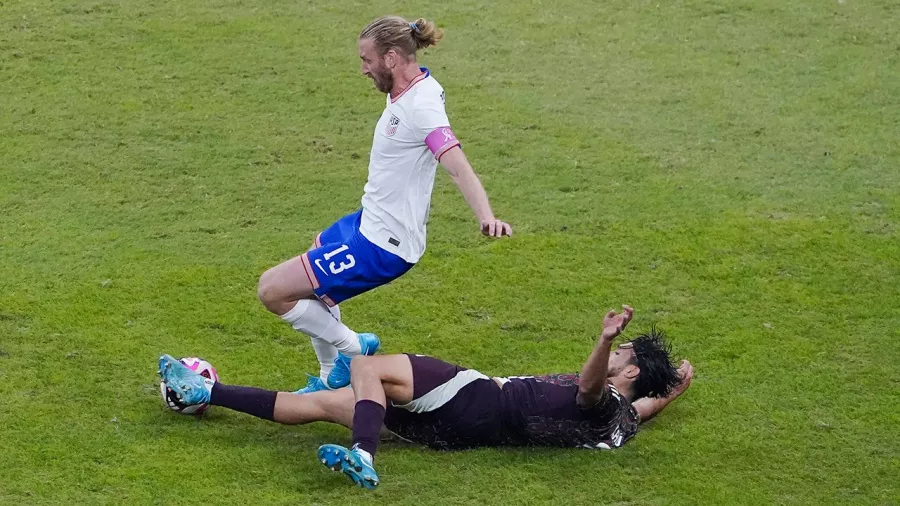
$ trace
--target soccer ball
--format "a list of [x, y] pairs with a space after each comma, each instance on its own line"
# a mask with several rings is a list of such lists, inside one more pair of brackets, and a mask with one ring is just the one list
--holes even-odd
[[[161, 396], [164, 402], [171, 410], [181, 414], [190, 415], [201, 415], [208, 409], [209, 405], [205, 403], [197, 405], [186, 405], [180, 402], [174, 392], [170, 389], [161, 380], [160, 385]], [[179, 359], [181, 363], [202, 376], [214, 381], [218, 381], [218, 376], [215, 368], [207, 361], [201, 358], [193, 357], [188, 357]]]

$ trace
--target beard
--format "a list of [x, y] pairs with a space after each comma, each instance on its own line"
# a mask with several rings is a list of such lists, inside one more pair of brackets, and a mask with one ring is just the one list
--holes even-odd
[[387, 94], [392, 90], [394, 82], [391, 72], [387, 68], [381, 67], [376, 69], [372, 69], [370, 73], [375, 87], [377, 89], [383, 93]]

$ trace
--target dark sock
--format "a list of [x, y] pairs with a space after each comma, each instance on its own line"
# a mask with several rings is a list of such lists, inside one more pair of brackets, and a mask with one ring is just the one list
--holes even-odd
[[212, 388], [210, 400], [210, 404], [224, 407], [274, 422], [274, 411], [277, 392], [252, 387], [234, 386], [224, 385], [217, 382]]
[[381, 429], [383, 425], [385, 414], [385, 407], [374, 401], [365, 399], [357, 402], [355, 408], [352, 427], [353, 435], [353, 443], [363, 450], [374, 456], [378, 443]]

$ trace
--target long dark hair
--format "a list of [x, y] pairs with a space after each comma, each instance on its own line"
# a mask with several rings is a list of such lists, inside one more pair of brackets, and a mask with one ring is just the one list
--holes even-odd
[[656, 327], [652, 327], [649, 333], [643, 334], [630, 341], [634, 351], [634, 357], [630, 363], [638, 367], [640, 371], [632, 387], [634, 398], [649, 397], [665, 397], [680, 383], [681, 379], [677, 369], [670, 359], [671, 347], [667, 342], [664, 332]]

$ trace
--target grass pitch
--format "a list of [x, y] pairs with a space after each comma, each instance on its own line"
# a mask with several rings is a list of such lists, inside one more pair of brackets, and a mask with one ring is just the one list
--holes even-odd
[[[758, 1], [456, 2], [179, 2], [12, 0], [0, 5], [0, 504], [327, 504], [368, 499], [395, 504], [894, 504], [900, 503], [900, 303], [900, 11], [895, 1]], [[307, 340], [263, 310], [254, 295], [261, 271], [305, 249], [316, 232], [359, 206], [372, 132], [385, 100], [359, 72], [355, 36], [370, 19], [389, 12], [438, 20], [447, 38], [420, 57], [446, 89], [450, 118], [499, 215], [516, 227], [512, 240], [486, 241], [448, 176], [438, 173], [425, 259], [403, 279], [341, 306], [351, 328], [380, 333], [387, 352], [424, 352], [496, 375], [576, 371], [591, 348], [603, 311], [624, 302], [637, 308], [633, 331], [659, 323], [698, 371], [692, 389], [621, 450], [610, 452], [516, 449], [441, 453], [388, 445], [377, 456], [382, 485], [374, 494], [355, 489], [315, 461], [314, 450], [323, 442], [348, 441], [348, 431], [332, 426], [282, 427], [216, 408], [201, 420], [173, 415], [161, 405], [154, 368], [158, 354], [201, 355], [215, 364], [225, 382], [283, 389], [298, 388], [316, 364]]]

